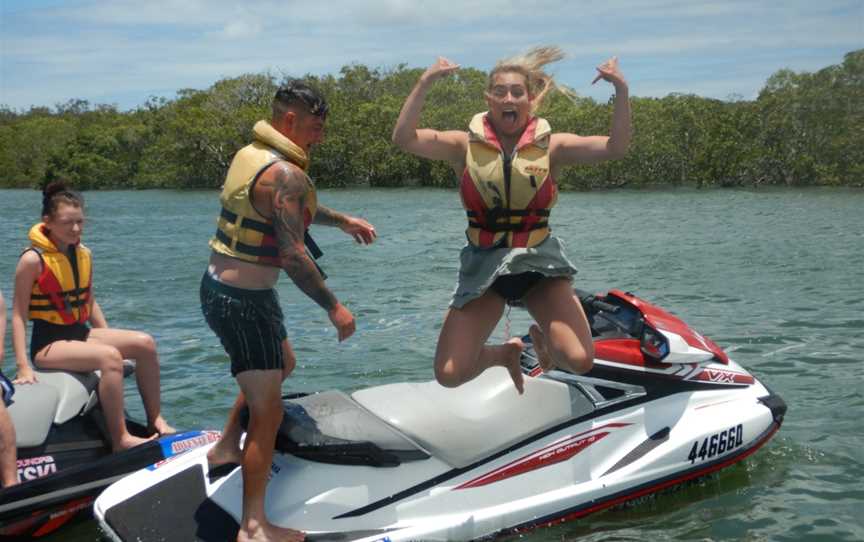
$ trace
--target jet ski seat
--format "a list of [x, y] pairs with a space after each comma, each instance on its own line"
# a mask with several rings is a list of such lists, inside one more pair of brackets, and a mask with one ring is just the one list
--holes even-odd
[[37, 382], [33, 384], [16, 386], [12, 401], [8, 408], [10, 416], [16, 429], [16, 443], [19, 448], [38, 446], [45, 441], [52, 424], [61, 424], [80, 414], [87, 413], [95, 404], [93, 399], [100, 378], [94, 373], [78, 373], [63, 371], [47, 371], [35, 370]]
[[471, 381], [457, 388], [446, 388], [434, 381], [422, 383], [399, 383], [368, 388], [354, 392], [351, 397], [362, 406], [394, 427], [432, 454], [455, 468], [463, 467], [518, 442], [527, 434], [532, 434], [592, 411], [595, 407], [582, 393], [567, 384], [549, 379], [525, 377], [525, 395], [519, 396], [506, 369], [494, 366]]
[[[277, 434], [275, 449], [315, 461], [328, 463], [392, 467], [406, 461], [428, 459], [428, 455], [390, 426], [361, 407], [342, 392], [333, 390], [295, 398], [284, 401], [284, 416]], [[243, 412], [241, 420], [245, 427], [247, 411]]]

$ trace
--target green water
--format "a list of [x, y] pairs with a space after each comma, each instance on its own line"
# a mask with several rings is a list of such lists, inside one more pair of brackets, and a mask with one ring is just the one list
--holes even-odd
[[[623, 191], [562, 195], [551, 220], [556, 234], [565, 240], [569, 254], [580, 269], [576, 285], [596, 292], [615, 287], [632, 291], [671, 310], [717, 342], [785, 399], [790, 409], [781, 431], [764, 449], [746, 461], [696, 485], [633, 505], [527, 535], [532, 541], [573, 540], [864, 540], [864, 451], [864, 389], [862, 373], [864, 342], [864, 191], [815, 189], [755, 191]], [[464, 218], [454, 191], [406, 190], [324, 191], [322, 204], [366, 217], [377, 226], [380, 238], [372, 247], [360, 247], [336, 229], [316, 228], [331, 287], [358, 318], [358, 333], [339, 345], [325, 314], [284, 279], [279, 288], [299, 364], [285, 391], [308, 391], [337, 387], [349, 390], [398, 381], [432, 379], [431, 362], [438, 331], [455, 279]], [[220, 428], [236, 389], [220, 346], [204, 324], [198, 307], [197, 286], [208, 256], [207, 244], [218, 208], [216, 192], [123, 192], [86, 193], [88, 221], [84, 238], [95, 254], [95, 292], [112, 326], [143, 329], [157, 337], [162, 361], [164, 412], [179, 427]], [[38, 192], [0, 190], [0, 287], [9, 300], [16, 259], [41, 208]], [[91, 521], [45, 540], [93, 541], [100, 535]], [[142, 410], [136, 391], [127, 390], [128, 410], [140, 417]], [[515, 335], [527, 329], [527, 316], [514, 312], [511, 325]], [[14, 372], [10, 337], [6, 346], [6, 373]]]

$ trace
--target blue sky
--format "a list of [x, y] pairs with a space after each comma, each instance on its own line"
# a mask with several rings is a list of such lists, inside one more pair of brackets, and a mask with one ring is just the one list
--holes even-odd
[[755, 98], [769, 76], [780, 68], [811, 72], [842, 61], [844, 53], [864, 47], [864, 0], [690, 1], [668, 0], [438, 0], [432, 1], [388, 0], [253, 0], [244, 2], [216, 0], [0, 0], [0, 104], [17, 109], [55, 105], [73, 98], [116, 105], [125, 110], [141, 105], [150, 96], [174, 97], [179, 88], [205, 89], [221, 78], [267, 71], [277, 75], [334, 74], [344, 65], [354, 63], [386, 68], [404, 63], [412, 67], [426, 67], [440, 54], [465, 66], [488, 70], [498, 58], [509, 56], [534, 45], [559, 44], [570, 56], [553, 67], [558, 79], [581, 94], [603, 100], [610, 94], [608, 85], [591, 86], [593, 67], [612, 55], [618, 55], [634, 96], [661, 96], [675, 92], [719, 98]]

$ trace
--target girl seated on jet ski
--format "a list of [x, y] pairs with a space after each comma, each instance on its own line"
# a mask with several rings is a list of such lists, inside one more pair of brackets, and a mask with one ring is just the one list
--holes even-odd
[[524, 346], [519, 338], [497, 345], [484, 345], [502, 315], [506, 303], [523, 303], [537, 323], [529, 329], [542, 367], [547, 370], [558, 365], [578, 373], [586, 372], [593, 365], [593, 345], [587, 318], [572, 292], [571, 281], [577, 271], [564, 254], [562, 241], [550, 235], [549, 214], [557, 199], [556, 177], [563, 166], [621, 158], [629, 147], [631, 127], [628, 88], [615, 57], [600, 65], [594, 82], [602, 78], [615, 86], [613, 122], [609, 136], [581, 136], [570, 133], [552, 133], [549, 123], [533, 114], [553, 87], [565, 92], [542, 67], [564, 57], [558, 47], [541, 47], [498, 63], [489, 75], [485, 96], [489, 111], [473, 116], [467, 131], [441, 131], [417, 128], [426, 93], [435, 81], [458, 70], [459, 65], [440, 57], [422, 75], [403, 106], [392, 136], [395, 145], [419, 157], [447, 161], [460, 179], [460, 194], [468, 218], [468, 244], [462, 249], [458, 283], [440, 333], [435, 356], [435, 375], [443, 386], [456, 387], [496, 364], [507, 368], [520, 394], [524, 384], [518, 358]]
[[81, 243], [85, 216], [83, 197], [60, 182], [52, 182], [43, 191], [42, 222], [34, 225], [29, 232], [31, 247], [23, 252], [16, 267], [12, 322], [13, 343], [18, 371], [15, 384], [35, 383], [37, 379], [29, 363], [26, 347], [26, 319], [33, 320], [29, 357], [39, 369], [57, 369], [81, 372], [100, 370], [101, 374], [98, 391], [113, 449], [117, 451], [138, 445], [148, 440], [131, 435], [126, 428], [123, 404], [123, 360], [130, 357], [136, 360], [136, 380], [144, 405], [149, 430], [158, 435], [175, 432], [160, 413], [160, 368], [154, 339], [146, 333], [108, 327], [105, 317], [93, 294], [90, 250]]

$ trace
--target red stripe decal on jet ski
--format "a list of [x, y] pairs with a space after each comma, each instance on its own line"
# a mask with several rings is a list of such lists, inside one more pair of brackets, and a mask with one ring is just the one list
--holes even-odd
[[606, 437], [611, 433], [602, 429], [614, 429], [633, 425], [629, 423], [610, 423], [579, 434], [565, 437], [529, 455], [514, 461], [479, 477], [475, 478], [456, 487], [453, 489], [467, 489], [486, 485], [570, 459], [591, 445]]
[[31, 535], [35, 538], [44, 536], [55, 531], [74, 518], [81, 512], [90, 508], [96, 496], [89, 496], [83, 498], [74, 500], [64, 504], [61, 508], [51, 514], [49, 519]]
[[719, 405], [726, 404], [732, 402], [734, 402], [738, 399], [729, 399], [722, 401], [718, 402], [704, 405], [696, 407], [695, 410], [701, 410], [701, 409], [714, 407]]
[[601, 349], [596, 347], [602, 343], [598, 341], [595, 345], [595, 365], [616, 369], [633, 370], [656, 376], [688, 381], [722, 385], [751, 385], [755, 383], [755, 379], [752, 375], [715, 367], [700, 367], [697, 363], [677, 364], [650, 363], [650, 367], [643, 363], [632, 363], [621, 359], [611, 360], [607, 357], [601, 357]]
[[576, 511], [564, 514], [554, 519], [545, 519], [534, 523], [503, 530], [497, 534], [512, 533], [524, 533], [537, 528], [548, 527], [571, 521], [640, 497], [651, 494], [682, 483], [714, 472], [744, 460], [762, 447], [780, 429], [780, 424], [775, 421], [757, 441], [748, 448], [743, 450], [739, 453], [705, 467], [689, 471], [679, 476], [665, 480], [656, 484], [644, 486], [639, 489]]

